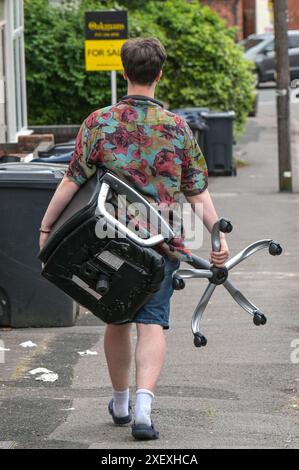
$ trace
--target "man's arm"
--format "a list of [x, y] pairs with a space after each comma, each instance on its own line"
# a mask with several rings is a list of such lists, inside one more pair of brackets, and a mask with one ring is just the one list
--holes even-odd
[[53, 225], [68, 204], [79, 189], [79, 185], [70, 180], [66, 175], [64, 177], [57, 188], [54, 194], [44, 215], [41, 225], [41, 230], [45, 230], [45, 232], [41, 232], [40, 237], [39, 245], [41, 250], [42, 249], [49, 235], [47, 232], [50, 231]]
[[89, 131], [84, 121], [77, 135], [76, 139], [74, 152], [66, 174], [59, 185], [46, 211], [41, 224], [41, 229], [46, 231], [41, 233], [40, 238], [40, 249], [42, 249], [50, 233], [48, 233], [62, 212], [82, 185], [96, 173], [96, 166], [89, 162], [90, 151], [93, 145], [93, 141], [90, 137]]
[[[218, 216], [209, 192], [206, 188], [204, 191], [199, 194], [192, 196], [186, 196], [187, 201], [191, 204], [192, 208], [197, 215], [203, 219], [203, 223], [209, 232], [211, 233], [214, 223], [218, 220]], [[214, 265], [219, 267], [223, 265], [227, 260], [229, 256], [229, 251], [227, 243], [224, 234], [220, 232], [221, 248], [219, 252], [210, 252], [210, 260]], [[202, 211], [199, 209], [199, 205], [202, 205], [203, 210]]]

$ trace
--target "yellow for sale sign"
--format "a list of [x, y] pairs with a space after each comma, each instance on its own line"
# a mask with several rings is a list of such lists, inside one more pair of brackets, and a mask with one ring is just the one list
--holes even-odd
[[104, 11], [100, 12], [86, 12], [85, 17], [85, 65], [87, 71], [114, 71], [123, 69], [120, 52], [122, 46], [128, 37], [128, 30], [127, 11]]
[[120, 52], [122, 46], [126, 40], [123, 39], [119, 40], [85, 40], [85, 62], [87, 71], [114, 70], [122, 70], [123, 68]]

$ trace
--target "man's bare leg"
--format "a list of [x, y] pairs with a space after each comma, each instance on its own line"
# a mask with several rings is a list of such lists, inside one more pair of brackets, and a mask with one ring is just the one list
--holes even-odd
[[128, 415], [129, 395], [129, 387], [130, 369], [132, 356], [131, 345], [131, 324], [126, 324], [124, 325], [107, 325], [104, 338], [104, 348], [110, 376], [113, 388], [113, 410], [116, 417], [124, 417]]
[[166, 341], [163, 329], [160, 325], [152, 324], [147, 324], [137, 323], [137, 343], [135, 352], [136, 374], [136, 383], [137, 389], [146, 389], [154, 393], [157, 382], [164, 363], [166, 351]]
[[[135, 352], [136, 374], [136, 383], [137, 389], [136, 393], [135, 416], [135, 424], [151, 426], [151, 403], [154, 396], [154, 391], [157, 383], [164, 363], [166, 351], [166, 341], [163, 329], [160, 325], [152, 324], [137, 324], [137, 343]], [[155, 430], [156, 437], [158, 436]]]

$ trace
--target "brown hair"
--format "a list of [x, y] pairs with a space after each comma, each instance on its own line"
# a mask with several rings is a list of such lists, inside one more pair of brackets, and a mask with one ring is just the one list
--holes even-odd
[[158, 75], [161, 70], [166, 59], [166, 52], [164, 47], [158, 39], [153, 37], [147, 38], [136, 38], [127, 40], [123, 45], [121, 49], [121, 57], [125, 72], [132, 83], [143, 85], [151, 85]]

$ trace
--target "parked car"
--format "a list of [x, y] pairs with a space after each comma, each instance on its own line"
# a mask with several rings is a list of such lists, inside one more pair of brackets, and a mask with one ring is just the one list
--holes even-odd
[[[255, 63], [256, 82], [257, 84], [269, 81], [274, 81], [276, 74], [275, 48], [274, 35], [273, 33], [266, 33], [262, 34], [252, 34], [239, 43], [245, 48], [245, 57]], [[299, 78], [299, 30], [290, 30], [288, 33], [290, 68], [290, 78], [291, 80]]]

